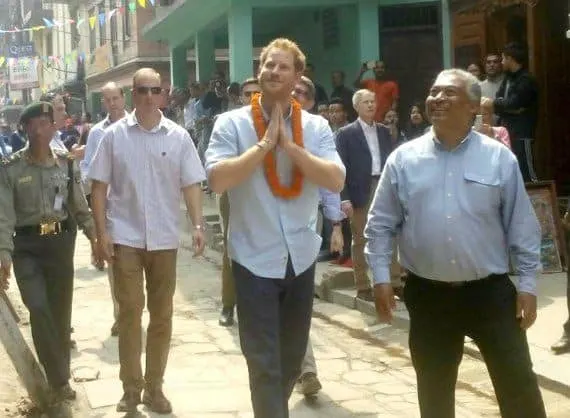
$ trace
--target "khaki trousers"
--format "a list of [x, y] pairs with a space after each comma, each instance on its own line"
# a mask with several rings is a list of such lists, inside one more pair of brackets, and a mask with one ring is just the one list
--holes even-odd
[[[114, 271], [114, 283], [120, 312], [119, 321], [119, 343], [120, 377], [125, 391], [139, 391], [144, 388], [161, 388], [168, 357], [172, 330], [173, 298], [176, 285], [176, 249], [169, 250], [151, 251], [115, 244]], [[143, 379], [141, 363], [142, 339], [141, 317], [145, 303], [145, 283], [147, 296], [147, 306], [150, 316], [147, 332], [146, 353], [146, 371]]]
[[233, 308], [236, 302], [234, 278], [231, 269], [231, 262], [228, 255], [227, 243], [229, 219], [230, 212], [229, 199], [227, 193], [223, 193], [219, 199], [219, 210], [222, 221], [223, 233], [223, 238], [222, 273], [222, 305], [226, 308]]
[[[372, 288], [367, 274], [368, 266], [365, 258], [364, 251], [366, 240], [364, 236], [364, 230], [366, 225], [368, 213], [379, 181], [373, 178], [371, 186], [370, 197], [366, 207], [353, 209], [353, 215], [350, 219], [350, 223], [352, 235], [352, 257], [355, 285], [357, 290], [366, 290]], [[398, 262], [398, 253], [395, 239], [394, 241], [392, 260], [390, 268], [391, 282], [392, 286], [399, 287], [402, 285], [401, 278], [401, 267]]]
[[116, 296], [116, 292], [114, 280], [113, 264], [108, 264], [107, 268], [109, 285], [110, 285], [110, 289], [113, 305], [113, 314], [115, 322], [118, 322], [119, 313], [119, 309], [118, 302]]

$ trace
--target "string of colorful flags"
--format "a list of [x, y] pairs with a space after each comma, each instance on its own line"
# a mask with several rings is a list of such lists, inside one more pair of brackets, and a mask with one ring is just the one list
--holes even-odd
[[63, 64], [70, 65], [73, 63], [77, 62], [78, 59], [82, 62], [89, 58], [90, 54], [74, 51], [64, 56], [45, 56], [23, 57], [17, 58], [0, 56], [0, 69], [7, 65], [11, 67], [13, 63], [24, 65], [33, 63], [37, 65], [41, 61], [49, 67], [54, 65], [59, 66]]
[[[66, 24], [76, 24], [78, 30], [82, 24], [88, 23], [90, 28], [93, 30], [98, 21], [100, 26], [103, 26], [107, 20], [111, 19], [112, 16], [117, 13], [124, 14], [125, 10], [125, 6], [122, 5], [107, 12], [102, 12], [97, 15], [89, 16], [87, 19], [81, 18], [76, 21], [72, 19], [68, 19], [64, 21], [55, 19], [51, 20], [46, 18], [42, 18], [44, 25], [22, 28], [15, 27], [9, 30], [0, 30], [0, 35], [8, 33], [30, 32], [34, 32], [46, 29], [50, 29], [60, 27]], [[130, 12], [135, 12], [137, 7], [146, 8], [148, 3], [149, 4], [154, 7], [156, 0], [129, 0], [126, 7], [127, 7]]]

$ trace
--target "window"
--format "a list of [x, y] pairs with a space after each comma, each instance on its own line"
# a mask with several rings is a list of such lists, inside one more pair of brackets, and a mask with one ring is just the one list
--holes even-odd
[[125, 1], [125, 7], [123, 17], [124, 15], [123, 28], [123, 38], [125, 46], [128, 46], [131, 36], [131, 13], [132, 13], [127, 3]]
[[118, 41], [117, 18], [117, 13], [116, 13], [111, 16], [110, 20], [111, 42], [111, 48], [113, 60], [113, 64], [114, 66], [118, 64]]
[[[91, 53], [95, 50], [96, 46], [96, 30], [98, 22], [96, 22], [92, 29], [90, 22], [89, 25], [89, 48]], [[94, 18], [98, 19], [98, 17], [96, 14], [95, 8], [92, 8], [89, 13], [89, 18], [96, 17]]]
[[[106, 40], [106, 23], [105, 8], [105, 4], [104, 2], [100, 2], [97, 7], [98, 11], [97, 18], [97, 24], [99, 27], [99, 46], [101, 46], [105, 44]], [[105, 17], [101, 20], [99, 19], [102, 14]]]
[[46, 39], [45, 37], [46, 43], [46, 55], [49, 56], [53, 56], [53, 31], [51, 30], [46, 30]]

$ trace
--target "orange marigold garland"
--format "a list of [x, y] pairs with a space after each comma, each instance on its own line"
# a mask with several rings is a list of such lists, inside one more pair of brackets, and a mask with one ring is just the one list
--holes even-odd
[[[266, 154], [264, 158], [264, 170], [267, 182], [274, 196], [284, 199], [294, 199], [300, 196], [302, 191], [303, 179], [303, 175], [297, 166], [293, 166], [292, 180], [290, 186], [282, 185], [279, 179], [277, 171], [277, 162], [274, 149]], [[256, 94], [251, 98], [252, 114], [254, 125], [259, 142], [263, 139], [268, 126], [263, 115], [260, 102], [261, 94]], [[291, 117], [291, 121], [293, 137], [293, 142], [300, 147], [304, 147], [301, 116], [301, 106], [295, 99], [291, 101], [292, 108]]]

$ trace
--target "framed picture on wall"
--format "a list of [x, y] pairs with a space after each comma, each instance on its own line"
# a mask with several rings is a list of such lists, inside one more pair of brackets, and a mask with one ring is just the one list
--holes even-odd
[[559, 211], [555, 185], [554, 181], [543, 181], [539, 182], [526, 184], [526, 189], [534, 208], [536, 214], [539, 221], [542, 233], [541, 242], [541, 261], [543, 269], [543, 273], [563, 272], [563, 260], [567, 265], [565, 243]]

